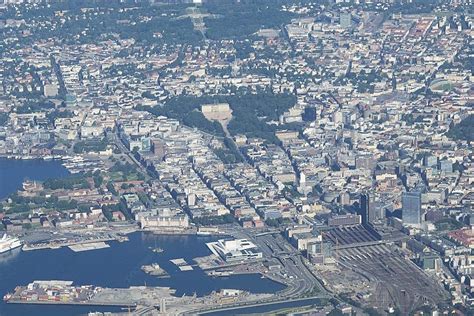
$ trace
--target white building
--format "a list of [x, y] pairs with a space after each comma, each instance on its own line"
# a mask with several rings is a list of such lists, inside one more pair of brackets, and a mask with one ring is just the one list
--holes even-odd
[[242, 239], [226, 240], [222, 239], [215, 242], [211, 242], [206, 244], [213, 254], [220, 257], [227, 262], [234, 262], [259, 259], [263, 256], [261, 251], [259, 251], [256, 245], [246, 239]]

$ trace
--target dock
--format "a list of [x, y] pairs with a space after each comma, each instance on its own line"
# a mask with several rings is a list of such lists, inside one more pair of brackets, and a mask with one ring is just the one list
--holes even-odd
[[76, 244], [68, 246], [68, 248], [75, 252], [79, 252], [95, 250], [101, 249], [108, 248], [111, 246], [104, 242], [90, 242], [92, 243], [80, 244]]
[[180, 271], [192, 271], [193, 269], [193, 267], [189, 264], [182, 258], [177, 258], [179, 259], [175, 259], [169, 260], [178, 267]]
[[126, 288], [105, 288], [89, 285], [74, 286], [72, 281], [54, 280], [56, 281], [35, 281], [25, 286], [17, 286], [13, 292], [4, 296], [4, 302], [11, 304], [40, 304], [63, 305], [111, 306], [124, 307], [142, 305], [154, 306], [163, 298], [174, 298], [175, 290], [168, 287], [149, 287], [141, 286]]

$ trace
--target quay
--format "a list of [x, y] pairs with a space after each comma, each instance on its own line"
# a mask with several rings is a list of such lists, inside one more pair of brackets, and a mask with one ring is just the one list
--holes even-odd
[[45, 249], [58, 249], [64, 247], [70, 247], [80, 249], [82, 245], [95, 244], [104, 243], [110, 241], [118, 241], [118, 239], [110, 237], [111, 238], [103, 238], [87, 240], [79, 241], [70, 241], [58, 242], [52, 241], [39, 244], [25, 244], [22, 249], [24, 251], [29, 251]]
[[6, 303], [11, 304], [39, 304], [62, 305], [112, 306], [125, 307], [141, 305], [154, 306], [163, 298], [174, 299], [175, 290], [168, 287], [151, 287], [139, 286], [127, 288], [105, 288], [89, 285], [74, 286], [72, 281], [54, 280], [50, 281], [35, 281], [25, 286], [17, 286], [13, 293], [7, 294], [3, 298]]

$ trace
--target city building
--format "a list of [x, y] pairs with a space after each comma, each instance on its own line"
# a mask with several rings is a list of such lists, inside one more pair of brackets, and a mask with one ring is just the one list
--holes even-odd
[[340, 21], [340, 26], [343, 28], [348, 28], [352, 26], [352, 17], [351, 13], [341, 13], [340, 16], [339, 23]]
[[246, 239], [237, 239], [229, 240], [221, 239], [215, 242], [211, 242], [206, 244], [213, 254], [221, 258], [225, 261], [230, 263], [251, 260], [261, 259], [263, 255], [261, 251], [259, 251], [256, 245]]
[[402, 195], [402, 215], [403, 223], [406, 225], [420, 226], [422, 223], [422, 195], [420, 191], [414, 191], [410, 192], [404, 192]]

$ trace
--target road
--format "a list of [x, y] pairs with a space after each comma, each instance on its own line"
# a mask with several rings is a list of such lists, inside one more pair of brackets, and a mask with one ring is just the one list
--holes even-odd
[[322, 284], [307, 267], [307, 260], [302, 256], [300, 252], [293, 247], [289, 243], [277, 230], [270, 233], [259, 233], [237, 226], [227, 228], [228, 233], [232, 235], [236, 238], [245, 238], [250, 240], [257, 245], [263, 254], [264, 258], [277, 260], [281, 265], [280, 271], [274, 272], [268, 272], [268, 277], [279, 281], [286, 284], [287, 288], [277, 293], [276, 296], [282, 298], [293, 298], [300, 297], [309, 293], [317, 293], [323, 295], [330, 296]]
[[[254, 242], [262, 251], [265, 258], [278, 260], [281, 265], [280, 271], [274, 272], [268, 272], [266, 276], [287, 285], [285, 289], [277, 293], [270, 299], [257, 303], [259, 304], [290, 301], [317, 293], [322, 298], [329, 298], [327, 291], [307, 267], [305, 259], [298, 250], [291, 246], [285, 238], [277, 231], [266, 233], [259, 233], [251, 230], [247, 230], [238, 225], [232, 225], [225, 228], [227, 232], [237, 238], [246, 238]], [[148, 170], [136, 159], [129, 149], [125, 147], [117, 133], [113, 133], [113, 139], [117, 146], [138, 166], [145, 174], [149, 174]], [[249, 302], [249, 304], [254, 304], [257, 302]]]
[[118, 131], [112, 134], [114, 135], [111, 137], [113, 141], [116, 145], [122, 152], [124, 154], [141, 170], [144, 175], [148, 175], [153, 177], [147, 169], [138, 161], [130, 150], [124, 145], [119, 136], [119, 132]]
[[188, 314], [192, 313], [205, 314], [209, 312], [233, 310], [245, 307], [251, 307], [297, 301], [312, 298], [323, 298], [328, 299], [332, 297], [308, 268], [306, 264], [306, 259], [294, 248], [287, 242], [279, 232], [268, 233], [268, 234], [257, 233], [235, 226], [237, 227], [227, 227], [228, 232], [237, 238], [245, 238], [255, 243], [262, 252], [265, 259], [275, 259], [279, 261], [281, 265], [280, 271], [274, 272], [270, 271], [264, 274], [271, 279], [278, 281], [287, 285], [285, 289], [277, 293], [269, 299], [261, 300], [257, 302], [253, 301], [242, 304], [233, 304], [223, 307], [210, 307], [205, 309], [195, 310], [185, 313]]
[[201, 315], [205, 315], [209, 313], [232, 311], [235, 313], [235, 310], [239, 310], [245, 308], [257, 307], [261, 306], [276, 305], [293, 302], [309, 301], [307, 302], [313, 301], [317, 299], [324, 299], [327, 297], [321, 296], [315, 296], [313, 297], [302, 298], [296, 299], [291, 299], [278, 301], [249, 304], [242, 306], [228, 307], [222, 308], [218, 308], [201, 313], [198, 314]]

